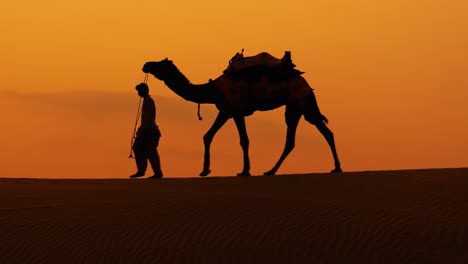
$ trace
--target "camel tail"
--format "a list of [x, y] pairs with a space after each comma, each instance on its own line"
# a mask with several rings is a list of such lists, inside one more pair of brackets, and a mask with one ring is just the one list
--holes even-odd
[[311, 91], [311, 93], [307, 96], [308, 108], [305, 112], [304, 115], [306, 119], [313, 123], [319, 123], [324, 122], [322, 123], [328, 124], [329, 121], [327, 117], [320, 112], [315, 95], [313, 91]]
[[328, 118], [327, 120], [326, 116], [322, 115], [323, 122], [327, 124], [328, 124]]

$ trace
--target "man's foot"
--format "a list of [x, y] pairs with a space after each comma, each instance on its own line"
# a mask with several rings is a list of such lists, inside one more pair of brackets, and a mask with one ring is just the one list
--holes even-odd
[[161, 174], [156, 174], [147, 178], [150, 179], [162, 179], [163, 177], [163, 175]]
[[130, 178], [137, 178], [142, 177], [146, 174], [139, 172], [136, 173], [130, 176]]
[[332, 173], [342, 173], [342, 169], [340, 168], [335, 168], [335, 169], [330, 172]]

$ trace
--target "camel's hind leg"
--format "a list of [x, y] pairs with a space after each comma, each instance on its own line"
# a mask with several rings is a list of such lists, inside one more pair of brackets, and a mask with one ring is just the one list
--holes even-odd
[[326, 124], [328, 121], [325, 116], [322, 115], [319, 110], [315, 97], [312, 92], [307, 103], [310, 104], [306, 107], [306, 111], [304, 113], [304, 118], [310, 123], [316, 126], [317, 128], [325, 138], [330, 147], [334, 159], [334, 163], [335, 167], [331, 172], [342, 172], [340, 164], [335, 145], [334, 135], [332, 131], [328, 127]]
[[334, 159], [334, 163], [335, 167], [331, 172], [342, 172], [342, 171], [337, 153], [335, 145], [335, 142], [333, 133], [328, 127], [324, 122], [317, 124], [313, 123], [325, 138], [330, 147]]
[[297, 126], [302, 114], [301, 112], [290, 106], [286, 106], [285, 119], [286, 119], [287, 129], [286, 141], [284, 149], [282, 154], [277, 162], [272, 169], [264, 173], [264, 175], [275, 175], [275, 174], [285, 159], [293, 149], [295, 145], [295, 138]]

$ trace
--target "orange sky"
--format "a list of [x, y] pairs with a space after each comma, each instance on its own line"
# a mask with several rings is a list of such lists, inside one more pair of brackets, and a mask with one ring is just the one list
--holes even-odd
[[[1, 138], [0, 177], [45, 177], [124, 178], [135, 171], [133, 160], [127, 159], [130, 139], [138, 100], [133, 89], [144, 77], [141, 68], [144, 62], [169, 57], [193, 83], [202, 83], [221, 74], [232, 55], [244, 48], [246, 57], [266, 51], [279, 58], [285, 50], [291, 50], [294, 63], [315, 90], [321, 110], [330, 120], [330, 128], [334, 131], [344, 170], [366, 170], [468, 166], [468, 107], [465, 101], [468, 96], [468, 16], [468, 2], [459, 0], [409, 1], [334, 0], [308, 1], [238, 1], [227, 4], [220, 1], [97, 1], [85, 0], [75, 3], [48, 0], [38, 1], [28, 0], [4, 3], [0, 15], [1, 50], [0, 71]], [[161, 82], [151, 77], [149, 84], [158, 105], [158, 121], [163, 133], [160, 149], [163, 169], [168, 177], [195, 176], [201, 171], [203, 151], [202, 136], [214, 120], [216, 109], [202, 105], [203, 122], [196, 120], [196, 105], [179, 99]], [[271, 168], [279, 156], [284, 144], [285, 127], [283, 117], [284, 108], [266, 113], [257, 113], [247, 119], [251, 148], [252, 173], [259, 174]], [[296, 147], [277, 173], [322, 172], [333, 168], [332, 158], [325, 141], [312, 126], [303, 121], [299, 124]], [[234, 125], [231, 120], [218, 134], [212, 145], [212, 175], [233, 175], [241, 170], [242, 155]]]

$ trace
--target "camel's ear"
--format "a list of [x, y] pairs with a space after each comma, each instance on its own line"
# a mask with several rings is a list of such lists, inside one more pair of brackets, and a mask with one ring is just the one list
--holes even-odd
[[165, 58], [164, 61], [168, 61], [168, 58]]

